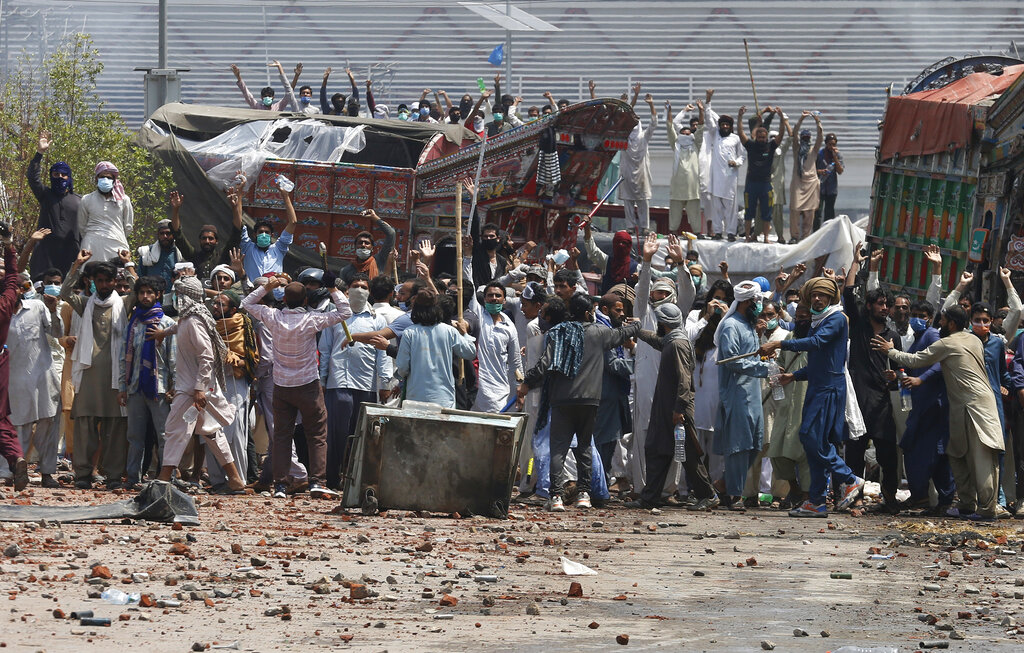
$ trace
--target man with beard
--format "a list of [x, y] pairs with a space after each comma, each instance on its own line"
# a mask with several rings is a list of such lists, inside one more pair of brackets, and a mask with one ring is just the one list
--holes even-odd
[[763, 356], [770, 356], [779, 349], [789, 352], [808, 351], [806, 367], [780, 375], [780, 383], [785, 386], [794, 381], [807, 381], [807, 386], [799, 431], [810, 472], [808, 499], [788, 513], [793, 517], [827, 517], [826, 495], [830, 477], [844, 480], [837, 493], [836, 510], [842, 510], [849, 506], [863, 488], [864, 480], [854, 474], [837, 452], [847, 430], [845, 412], [847, 389], [844, 367], [847, 359], [849, 325], [842, 308], [838, 281], [829, 277], [817, 277], [806, 282], [801, 290], [801, 303], [810, 306], [811, 326], [809, 336], [762, 344], [758, 353]]
[[694, 407], [694, 391], [692, 377], [694, 366], [693, 351], [685, 330], [682, 311], [675, 304], [665, 304], [654, 309], [658, 325], [657, 333], [641, 330], [639, 337], [654, 348], [661, 350], [661, 358], [645, 448], [647, 481], [637, 500], [626, 504], [627, 507], [651, 508], [658, 504], [674, 458], [675, 440], [675, 429], [683, 425], [685, 460], [681, 462], [686, 474], [686, 481], [691, 493], [698, 503], [711, 501], [716, 495], [708, 473], [702, 461], [703, 453], [696, 439], [696, 430], [693, 419]]
[[173, 283], [175, 267], [179, 262], [183, 261], [183, 256], [176, 246], [170, 220], [165, 219], [157, 222], [156, 229], [156, 241], [149, 245], [141, 245], [137, 251], [139, 258], [139, 277], [152, 276], [160, 278], [166, 288]]
[[[756, 217], [760, 219], [760, 230], [766, 244], [771, 225], [774, 200], [772, 184], [772, 170], [775, 154], [782, 141], [782, 136], [769, 137], [767, 129], [761, 125], [753, 128], [753, 139], [748, 138], [743, 131], [742, 123], [746, 107], [741, 106], [738, 113], [738, 135], [748, 155], [748, 164], [744, 188], [745, 202], [745, 212], [744, 217], [747, 240], [754, 243], [757, 237], [753, 222]], [[784, 131], [789, 127], [781, 108], [766, 108], [771, 113], [778, 113], [782, 122]], [[777, 234], [781, 240], [783, 234]]]
[[[744, 281], [734, 287], [734, 301], [716, 329], [714, 341], [718, 348], [719, 374], [718, 384], [721, 401], [716, 422], [713, 447], [715, 453], [725, 457], [725, 482], [731, 510], [743, 510], [741, 498], [748, 471], [762, 446], [763, 436], [763, 419], [760, 379], [768, 376], [768, 364], [749, 354], [757, 353], [759, 341], [754, 326], [762, 309], [761, 286], [754, 281]], [[749, 356], [726, 362], [722, 361], [744, 355]]]
[[51, 164], [49, 172], [49, 187], [43, 185], [41, 174], [42, 158], [52, 145], [49, 133], [44, 131], [40, 136], [37, 147], [37, 152], [30, 162], [27, 172], [28, 183], [40, 206], [37, 230], [48, 229], [49, 233], [35, 247], [32, 253], [30, 266], [35, 280], [39, 279], [44, 271], [50, 268], [56, 268], [62, 271], [68, 270], [78, 253], [80, 237], [77, 216], [81, 197], [75, 193], [71, 170], [67, 163], [62, 161]]
[[[211, 299], [211, 312], [215, 320], [216, 330], [226, 346], [224, 361], [224, 394], [226, 399], [237, 407], [235, 419], [224, 428], [224, 434], [239, 473], [255, 476], [255, 447], [251, 438], [249, 418], [250, 398], [250, 386], [255, 378], [260, 359], [260, 352], [252, 318], [239, 310], [241, 299], [234, 290], [225, 290]], [[214, 489], [222, 490], [227, 487], [227, 476], [212, 448], [208, 448], [206, 462], [211, 484]]]
[[221, 245], [217, 227], [213, 225], [203, 225], [199, 231], [199, 248], [197, 249], [181, 231], [180, 210], [185, 197], [177, 191], [171, 191], [170, 196], [171, 213], [170, 228], [172, 236], [171, 242], [178, 247], [183, 259], [193, 263], [196, 276], [203, 280], [209, 278], [215, 266], [229, 262], [228, 252], [240, 246], [242, 234], [242, 206], [238, 188], [230, 188], [226, 194], [232, 209], [232, 230], [226, 241]]
[[[89, 250], [81, 250], [61, 287], [60, 296], [80, 318], [72, 328], [75, 344], [72, 356], [72, 378], [75, 394], [71, 415], [75, 420], [73, 463], [77, 489], [92, 488], [93, 461], [98, 450], [102, 449], [100, 468], [105, 477], [108, 490], [120, 488], [126, 464], [126, 419], [118, 399], [122, 365], [124, 361], [125, 330], [128, 320], [128, 313], [135, 301], [134, 292], [123, 298], [114, 292], [117, 271], [113, 264], [103, 261], [96, 263], [92, 270], [92, 281], [96, 291], [88, 297], [75, 293], [82, 267], [93, 256]], [[121, 261], [130, 262], [128, 250], [121, 250]]]
[[[613, 457], [619, 440], [623, 433], [632, 431], [629, 403], [629, 383], [633, 368], [633, 358], [626, 356], [626, 349], [633, 350], [635, 346], [630, 340], [622, 345], [606, 352], [603, 376], [601, 401], [598, 408], [594, 433], [594, 441], [601, 458], [606, 476], [610, 476]], [[618, 295], [609, 293], [600, 298], [594, 321], [607, 328], [612, 329], [622, 327], [625, 315], [624, 303]]]
[[892, 341], [876, 335], [870, 343], [878, 351], [884, 352], [894, 364], [904, 368], [922, 368], [939, 362], [949, 398], [949, 444], [946, 451], [956, 484], [959, 505], [946, 514], [974, 520], [991, 521], [996, 517], [999, 457], [1004, 448], [1003, 436], [996, 405], [996, 399], [989, 384], [985, 367], [982, 341], [967, 329], [969, 316], [961, 307], [955, 305], [944, 310], [940, 318], [940, 339], [922, 351], [912, 354], [896, 350]]
[[[849, 372], [857, 393], [857, 402], [864, 417], [867, 432], [864, 436], [846, 442], [845, 460], [856, 473], [861, 474], [864, 469], [864, 458], [869, 439], [874, 442], [877, 459], [882, 471], [882, 492], [884, 504], [880, 509], [893, 514], [899, 510], [895, 495], [900, 481], [896, 427], [890, 391], [895, 389], [896, 372], [882, 353], [872, 350], [870, 341], [876, 334], [887, 340], [895, 340], [898, 350], [903, 349], [898, 334], [888, 325], [889, 309], [893, 303], [892, 294], [883, 289], [868, 290], [862, 304], [854, 293], [854, 282], [864, 258], [859, 245], [854, 248], [854, 259], [846, 279], [843, 304], [849, 309], [850, 349]], [[878, 250], [870, 255], [874, 259], [880, 259], [884, 250]]]
[[173, 336], [159, 343], [147, 337], [154, 329], [165, 330], [174, 325], [174, 319], [165, 315], [160, 300], [165, 288], [161, 277], [143, 276], [136, 281], [134, 287], [136, 304], [127, 322], [124, 365], [120, 366], [120, 391], [118, 397], [119, 404], [127, 409], [127, 435], [128, 445], [125, 488], [132, 489], [141, 482], [144, 471], [142, 467], [145, 458], [147, 432], [151, 426], [156, 436], [158, 448], [157, 459], [161, 459], [165, 440], [165, 426], [175, 385], [176, 347]]
[[[639, 121], [629, 135], [626, 149], [620, 154], [620, 171], [622, 182], [618, 190], [618, 196], [623, 205], [626, 224], [637, 232], [638, 236], [649, 230], [650, 212], [649, 204], [652, 194], [652, 183], [648, 153], [650, 141], [657, 127], [657, 115], [652, 95], [648, 92], [643, 99], [649, 106], [651, 115], [650, 124], [645, 128]], [[640, 89], [637, 83], [635, 91]]]
[[371, 208], [363, 212], [363, 217], [373, 220], [378, 228], [384, 235], [383, 243], [375, 256], [373, 252], [374, 243], [372, 234], [368, 231], [362, 231], [355, 236], [355, 259], [342, 267], [338, 275], [348, 286], [356, 273], [364, 273], [371, 279], [381, 274], [391, 274], [387, 267], [387, 261], [395, 247], [396, 231], [375, 213]]
[[[738, 171], [745, 161], [744, 150], [739, 137], [733, 133], [734, 119], [727, 115], [719, 116], [709, 104], [705, 110], [707, 118], [705, 125], [705, 145], [709, 154], [707, 190], [710, 197], [709, 206], [705, 206], [705, 210], [710, 209], [710, 218], [715, 239], [721, 239], [724, 229], [729, 241], [734, 241], [737, 228], [736, 195], [738, 182]], [[708, 91], [709, 100], [714, 91]]]

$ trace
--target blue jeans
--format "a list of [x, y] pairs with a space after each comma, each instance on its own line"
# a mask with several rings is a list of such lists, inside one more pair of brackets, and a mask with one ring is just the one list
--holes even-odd
[[165, 437], [165, 425], [170, 407], [163, 394], [152, 400], [141, 393], [127, 395], [127, 434], [128, 448], [126, 466], [127, 483], [140, 483], [143, 470], [141, 469], [145, 453], [146, 436], [148, 427], [151, 422], [157, 436], [158, 446], [158, 461], [162, 460]]

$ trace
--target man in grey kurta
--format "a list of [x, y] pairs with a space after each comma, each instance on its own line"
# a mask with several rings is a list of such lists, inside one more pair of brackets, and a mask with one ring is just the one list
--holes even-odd
[[[56, 417], [60, 404], [60, 376], [53, 366], [53, 359], [48, 334], [58, 339], [62, 334], [62, 321], [56, 312], [57, 297], [45, 296], [45, 304], [34, 291], [19, 288], [20, 299], [13, 314], [7, 340], [11, 369], [15, 370], [17, 377], [15, 391], [9, 393], [12, 423], [17, 430], [23, 451], [28, 452], [33, 443], [39, 455], [39, 467], [43, 487], [54, 488], [59, 486], [55, 479], [60, 423]], [[27, 280], [27, 274], [23, 273], [23, 280]]]
[[[714, 454], [725, 456], [725, 484], [733, 509], [742, 509], [741, 498], [748, 470], [762, 447], [764, 429], [760, 378], [768, 377], [768, 364], [754, 355], [722, 364], [719, 370], [719, 391], [721, 399], [713, 441]], [[760, 344], [754, 325], [762, 305], [760, 285], [751, 281], [744, 281], [734, 287], [735, 299], [729, 311], [720, 323], [714, 339], [718, 346], [718, 361], [756, 352]]]
[[[67, 302], [79, 317], [77, 329], [73, 329], [72, 378], [76, 392], [70, 416], [75, 420], [73, 462], [76, 485], [80, 490], [92, 487], [93, 458], [101, 448], [100, 472], [106, 477], [108, 490], [121, 487], [126, 465], [126, 417], [118, 401], [119, 373], [123, 358], [124, 331], [127, 321], [126, 316], [134, 305], [134, 292], [123, 298], [114, 293], [116, 267], [106, 262], [97, 263], [93, 273], [94, 293], [88, 297], [75, 293], [83, 266], [91, 257], [91, 252], [82, 250], [61, 287], [60, 298]], [[128, 251], [122, 250], [122, 259], [128, 262]], [[133, 266], [128, 269], [134, 283]]]
[[875, 349], [886, 352], [889, 359], [899, 366], [907, 369], [927, 367], [939, 362], [949, 401], [949, 441], [946, 451], [956, 484], [959, 503], [957, 510], [960, 515], [973, 519], [989, 520], [995, 518], [998, 495], [999, 454], [1004, 450], [1003, 437], [994, 394], [989, 383], [984, 360], [983, 346], [979, 338], [965, 329], [968, 323], [967, 313], [957, 305], [944, 310], [940, 319], [940, 339], [921, 351], [913, 354], [901, 352], [893, 348], [893, 343], [878, 336], [871, 341]]

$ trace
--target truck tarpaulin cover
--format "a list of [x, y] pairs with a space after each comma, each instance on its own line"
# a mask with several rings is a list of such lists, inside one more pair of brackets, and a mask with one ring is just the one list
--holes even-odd
[[897, 153], [902, 157], [931, 154], [967, 146], [973, 129], [971, 107], [992, 96], [1002, 94], [1024, 71], [1024, 65], [1004, 67], [1003, 73], [997, 76], [986, 73], [973, 73], [943, 87], [890, 98], [886, 109], [880, 157], [881, 161], [889, 160]]

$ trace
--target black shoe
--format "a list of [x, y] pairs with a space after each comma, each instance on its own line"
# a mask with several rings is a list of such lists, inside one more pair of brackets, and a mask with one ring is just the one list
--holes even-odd
[[61, 487], [59, 482], [53, 478], [53, 476], [49, 474], [41, 474], [41, 486], [44, 488], [53, 489]]
[[735, 242], [736, 240], [736, 236], [737, 235], [729, 233], [727, 237], [728, 242]]
[[110, 481], [106, 483], [106, 488], [108, 491], [112, 491], [120, 489], [124, 487], [123, 483], [119, 481]]
[[794, 237], [789, 240], [789, 244], [798, 244], [799, 242], [799, 240], [798, 239]]
[[627, 502], [624, 505], [625, 508], [638, 509], [646, 509], [648, 510], [654, 508], [655, 506], [648, 502], [642, 499], [638, 499]]
[[27, 487], [29, 482], [28, 473], [28, 466], [27, 461], [23, 458], [18, 458], [15, 464], [14, 470], [14, 488], [15, 492], [19, 492], [23, 490]]
[[75, 481], [75, 485], [76, 489], [92, 489], [93, 485], [92, 481], [88, 479], [83, 479]]
[[274, 487], [273, 498], [277, 498], [282, 499], [287, 498], [287, 485], [278, 483]]
[[723, 236], [723, 234], [719, 232], [713, 235], [712, 239], [715, 240], [722, 240]]
[[697, 511], [699, 512], [712, 510], [716, 508], [720, 505], [720, 499], [716, 496], [699, 500], [694, 504], [686, 507], [686, 509], [690, 511]]

